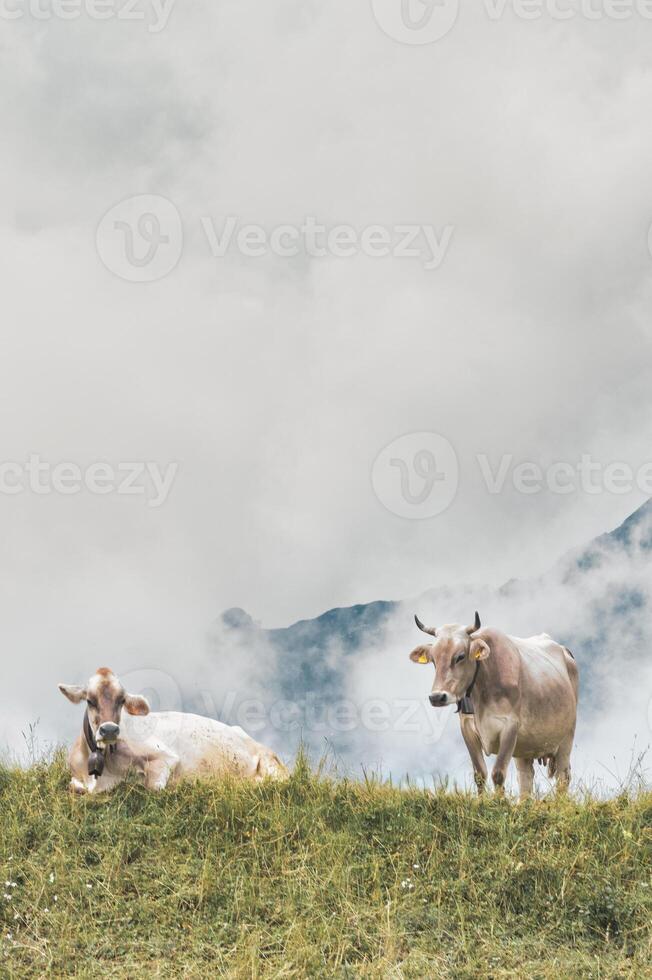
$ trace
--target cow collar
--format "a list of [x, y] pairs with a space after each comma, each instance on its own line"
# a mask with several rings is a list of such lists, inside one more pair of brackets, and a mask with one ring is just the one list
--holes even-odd
[[473, 715], [475, 713], [473, 703], [471, 698], [477, 679], [480, 666], [480, 661], [476, 662], [474, 675], [470, 685], [466, 692], [466, 695], [457, 702], [457, 714]]
[[[105, 749], [99, 747], [97, 743], [91, 727], [87, 709], [84, 714], [83, 725], [83, 731], [90, 753], [88, 761], [88, 774], [98, 778], [102, 775], [105, 765]], [[112, 754], [115, 750], [115, 744], [109, 745], [109, 753]]]

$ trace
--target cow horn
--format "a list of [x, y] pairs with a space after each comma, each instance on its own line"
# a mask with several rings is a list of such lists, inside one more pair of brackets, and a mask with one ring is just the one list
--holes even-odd
[[427, 627], [422, 623], [417, 615], [415, 615], [415, 622], [418, 628], [425, 633], [435, 637], [437, 632], [435, 627]]
[[479, 615], [477, 611], [475, 613], [475, 625], [467, 627], [467, 632], [470, 636], [472, 634], [481, 628], [481, 623]]

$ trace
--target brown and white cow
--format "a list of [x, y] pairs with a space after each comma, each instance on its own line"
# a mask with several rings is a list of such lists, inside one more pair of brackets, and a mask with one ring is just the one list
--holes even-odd
[[535, 759], [548, 761], [548, 776], [556, 775], [558, 788], [566, 789], [570, 779], [570, 759], [576, 724], [578, 693], [578, 669], [572, 654], [545, 633], [522, 640], [492, 628], [482, 629], [477, 611], [474, 626], [447, 625], [437, 628], [425, 626], [415, 617], [418, 628], [433, 637], [433, 642], [416, 648], [409, 656], [414, 663], [435, 665], [436, 674], [429, 699], [433, 708], [458, 703], [461, 731], [472, 761], [476, 784], [481, 793], [488, 775], [484, 755], [497, 755], [492, 772], [493, 785], [502, 793], [509, 762], [515, 758], [521, 800], [532, 792]]
[[151, 712], [145, 698], [128, 694], [114, 673], [109, 668], [99, 668], [85, 686], [59, 685], [60, 690], [72, 703], [86, 703], [82, 732], [70, 751], [71, 788], [77, 792], [95, 793], [111, 790], [123, 780], [129, 771], [135, 771], [149, 789], [159, 789], [182, 778], [230, 773], [242, 778], [259, 780], [265, 777], [282, 778], [288, 774], [286, 768], [273, 751], [250, 738], [241, 728], [224, 724], [209, 718], [181, 712]]

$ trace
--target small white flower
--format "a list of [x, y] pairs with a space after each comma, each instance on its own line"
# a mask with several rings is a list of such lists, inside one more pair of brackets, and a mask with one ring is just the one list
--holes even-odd
[[11, 887], [13, 888], [17, 887], [17, 883], [15, 882], [11, 882]]
[[413, 864], [413, 869], [415, 870], [419, 870], [420, 866], [418, 863], [414, 863], [416, 864]]
[[53, 872], [51, 872], [49, 876], [49, 882], [52, 883], [54, 882], [55, 878], [55, 876]]
[[11, 901], [12, 896], [10, 894], [6, 893], [4, 893], [3, 898], [7, 901]]
[[44, 911], [45, 914], [49, 913], [49, 908], [45, 908]]
[[55, 894], [53, 898], [54, 902], [56, 903], [58, 900], [58, 895]]
[[89, 890], [91, 890], [93, 886], [89, 883], [87, 883], [86, 888]]
[[14, 921], [19, 919], [20, 917], [20, 915], [17, 911], [14, 915]]

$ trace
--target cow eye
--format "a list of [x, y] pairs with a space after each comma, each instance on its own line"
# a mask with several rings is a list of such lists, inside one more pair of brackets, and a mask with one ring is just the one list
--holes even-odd
[[455, 658], [454, 663], [456, 665], [463, 661], [466, 657], [466, 653], [462, 653], [458, 654]]
[[88, 698], [87, 701], [88, 706], [92, 708], [97, 708], [97, 703], [94, 699]]

